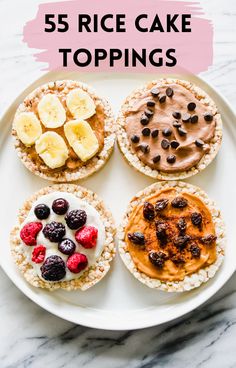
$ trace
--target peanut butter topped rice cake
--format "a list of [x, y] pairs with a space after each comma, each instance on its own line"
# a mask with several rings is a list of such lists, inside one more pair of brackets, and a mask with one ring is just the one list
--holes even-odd
[[204, 91], [187, 81], [174, 79], [161, 79], [149, 83], [145, 86], [134, 91], [125, 101], [121, 108], [117, 121], [117, 132], [120, 149], [130, 164], [139, 171], [151, 177], [159, 179], [182, 179], [191, 176], [204, 169], [215, 157], [220, 147], [222, 139], [222, 124], [221, 117], [214, 102]]
[[92, 174], [101, 168], [105, 163], [109, 157], [113, 149], [115, 139], [113, 114], [107, 101], [101, 98], [89, 87], [85, 84], [77, 81], [67, 80], [62, 80], [42, 85], [25, 98], [23, 102], [18, 108], [14, 117], [12, 134], [15, 139], [15, 145], [18, 155], [26, 167], [35, 174], [49, 180], [65, 182], [84, 178]]
[[26, 201], [19, 213], [18, 223], [11, 232], [11, 249], [15, 262], [28, 282], [36, 287], [46, 288], [52, 291], [60, 288], [68, 290], [80, 289], [85, 290], [94, 285], [102, 279], [110, 269], [110, 263], [115, 255], [114, 237], [115, 233], [115, 227], [111, 213], [106, 209], [101, 199], [94, 193], [84, 188], [70, 184], [59, 184], [42, 189]]
[[119, 232], [119, 249], [121, 257], [127, 267], [138, 280], [150, 287], [168, 291], [183, 291], [198, 287], [202, 283], [213, 277], [223, 261], [225, 242], [226, 242], [224, 224], [221, 217], [220, 211], [216, 209], [215, 205], [201, 189], [183, 182], [160, 182], [152, 185], [136, 195], [130, 203]]

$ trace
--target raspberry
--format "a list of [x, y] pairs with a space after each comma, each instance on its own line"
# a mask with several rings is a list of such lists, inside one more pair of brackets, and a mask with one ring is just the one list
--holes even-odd
[[40, 269], [41, 270], [42, 276], [45, 280], [50, 281], [58, 281], [62, 279], [66, 274], [66, 272], [65, 263], [61, 257], [56, 255], [52, 255], [52, 256], [47, 257]]
[[80, 209], [78, 210], [73, 210], [68, 213], [67, 214], [65, 217], [66, 222], [68, 227], [73, 230], [75, 230], [85, 225], [87, 219], [87, 215], [85, 211]]
[[60, 242], [65, 235], [66, 232], [65, 227], [62, 223], [60, 223], [53, 221], [45, 226], [43, 230], [43, 232], [44, 236], [52, 242]]
[[46, 247], [43, 246], [43, 245], [40, 245], [36, 246], [33, 250], [31, 258], [33, 262], [38, 263], [42, 263], [44, 260], [46, 251]]
[[31, 246], [35, 245], [37, 244], [36, 239], [38, 234], [42, 228], [43, 226], [41, 222], [29, 222], [31, 223], [27, 223], [21, 230], [20, 233], [20, 237], [25, 244]]
[[98, 231], [95, 227], [91, 226], [83, 226], [82, 228], [76, 231], [75, 236], [76, 241], [82, 245], [86, 249], [95, 247], [97, 242]]
[[81, 253], [75, 253], [69, 257], [67, 261], [67, 266], [69, 270], [73, 273], [78, 273], [85, 269], [87, 267], [88, 263], [87, 256]]

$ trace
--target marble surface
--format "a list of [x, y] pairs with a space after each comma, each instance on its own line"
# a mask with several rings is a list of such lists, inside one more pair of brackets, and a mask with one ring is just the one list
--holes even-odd
[[[0, 334], [0, 368], [51, 367], [121, 368], [125, 367], [146, 368], [158, 367], [179, 368], [185, 366], [193, 368], [202, 367], [227, 368], [236, 367], [235, 339], [236, 335], [236, 275], [210, 300], [202, 307], [174, 322], [157, 327], [136, 331], [124, 331], [120, 332], [96, 330], [78, 326], [60, 319], [48, 313], [26, 298], [12, 283], [0, 269], [0, 319], [1, 323]], [[44, 73], [39, 69], [43, 67], [35, 62], [33, 56], [34, 51], [26, 47], [22, 42], [22, 27], [25, 22], [33, 17], [37, 9], [37, 4], [44, 1], [33, 0], [24, 0], [18, 1], [0, 0], [0, 31], [2, 36], [0, 57], [1, 71], [0, 76], [1, 86], [0, 110], [1, 114], [22, 90]], [[209, 18], [213, 20], [215, 32], [214, 47], [214, 65], [206, 72], [201, 75], [220, 91], [228, 100], [235, 110], [236, 100], [236, 7], [235, 0], [201, 0], [202, 5]]]

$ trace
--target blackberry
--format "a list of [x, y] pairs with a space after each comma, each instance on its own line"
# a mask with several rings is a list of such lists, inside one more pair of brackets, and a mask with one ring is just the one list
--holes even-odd
[[41, 220], [46, 219], [49, 217], [50, 213], [50, 209], [47, 205], [43, 204], [39, 204], [35, 207], [34, 212], [36, 217]]
[[70, 255], [74, 253], [76, 248], [76, 246], [74, 242], [70, 239], [66, 238], [59, 242], [58, 246], [58, 250], [62, 253], [68, 255]]
[[55, 200], [54, 200], [52, 204], [52, 208], [55, 214], [56, 213], [58, 215], [64, 215], [67, 211], [69, 207], [69, 203], [64, 199], [63, 198], [59, 198]]
[[65, 226], [61, 223], [59, 223], [54, 221], [50, 223], [45, 225], [43, 232], [44, 236], [52, 242], [60, 242], [64, 236], [65, 236], [66, 232]]
[[47, 257], [40, 269], [41, 271], [42, 277], [47, 281], [58, 281], [62, 279], [66, 274], [66, 268], [65, 264], [63, 260], [60, 256], [54, 255]]
[[80, 209], [78, 210], [73, 210], [68, 213], [65, 218], [67, 225], [70, 229], [75, 230], [81, 227], [86, 224], [87, 219], [87, 215], [85, 211]]

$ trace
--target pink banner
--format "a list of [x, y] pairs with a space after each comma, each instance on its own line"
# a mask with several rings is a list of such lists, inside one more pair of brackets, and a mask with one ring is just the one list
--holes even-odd
[[86, 71], [114, 71], [176, 73], [184, 71], [196, 74], [206, 70], [212, 64], [213, 52], [213, 28], [211, 22], [205, 18], [202, 10], [198, 2], [163, 0], [122, 0], [118, 1], [104, 0], [75, 0], [54, 3], [40, 4], [35, 20], [28, 21], [24, 28], [24, 41], [29, 47], [41, 50], [35, 55], [37, 61], [48, 63], [47, 70], [60, 69]]

